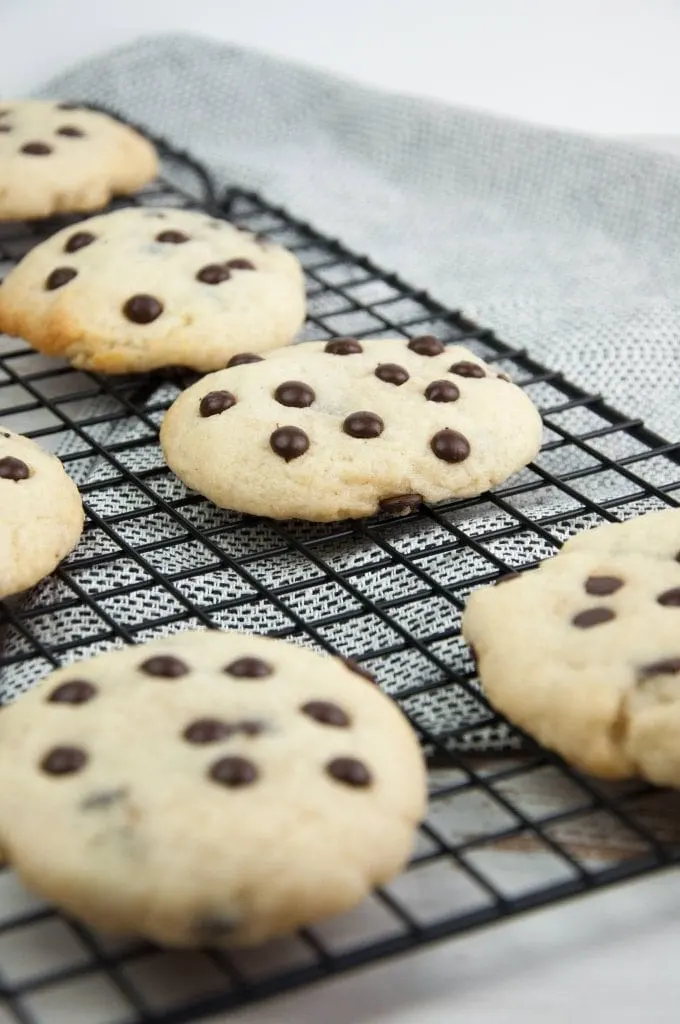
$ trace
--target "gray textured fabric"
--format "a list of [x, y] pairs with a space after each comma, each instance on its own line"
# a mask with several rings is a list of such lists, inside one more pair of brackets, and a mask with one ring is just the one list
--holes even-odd
[[190, 149], [214, 168], [221, 180], [259, 189], [448, 302], [461, 308], [589, 389], [599, 391], [629, 414], [643, 416], [653, 428], [674, 441], [680, 433], [680, 260], [676, 254], [680, 228], [680, 162], [619, 144], [524, 126], [430, 102], [380, 93], [266, 56], [185, 35], [149, 38], [82, 65], [50, 82], [43, 93], [106, 103]]

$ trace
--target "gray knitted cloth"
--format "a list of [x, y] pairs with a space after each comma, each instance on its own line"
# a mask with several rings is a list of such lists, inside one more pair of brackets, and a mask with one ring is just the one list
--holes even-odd
[[[385, 95], [266, 57], [186, 36], [148, 39], [77, 68], [45, 87], [44, 94], [105, 104], [192, 152], [214, 169], [219, 181], [257, 189], [465, 312], [591, 391], [601, 390], [611, 402], [673, 440], [679, 435], [680, 323], [680, 263], [674, 253], [680, 231], [680, 162], [622, 146], [516, 125], [422, 101]], [[158, 516], [124, 517], [146, 501], [135, 487], [97, 486], [111, 477], [111, 466], [97, 457], [91, 463], [68, 463], [80, 483], [87, 483], [90, 508], [115, 522], [107, 542], [115, 555], [118, 536], [147, 554], [83, 569], [65, 567], [28, 596], [33, 632], [48, 649], [70, 636], [81, 643], [65, 653], [64, 660], [85, 657], [111, 643], [96, 640], [98, 614], [73, 598], [69, 573], [120, 623], [145, 627], [136, 639], [157, 633], [156, 619], [182, 611], [181, 600], [212, 610], [226, 594], [247, 596], [249, 589], [229, 568], [201, 571], [202, 545], [189, 541], [150, 552], [176, 525]], [[421, 579], [393, 565], [365, 572], [371, 560], [385, 553], [367, 540], [344, 543], [324, 556], [343, 571], [362, 570], [353, 584], [374, 600], [418, 596], [380, 616], [362, 614], [355, 595], [326, 579], [286, 599], [306, 623], [346, 612], [350, 619], [323, 628], [326, 641], [348, 656], [389, 649], [401, 624], [411, 637], [448, 632], [460, 621], [460, 610], [445, 594], [423, 593], [422, 576], [462, 595], [467, 581], [496, 567], [471, 549], [448, 550], [419, 561]], [[491, 727], [474, 694], [446, 685], [447, 669], [470, 673], [469, 653], [457, 635], [430, 647], [440, 660], [438, 668], [413, 646], [373, 660], [382, 687], [397, 697], [413, 682], [428, 688], [407, 701], [407, 708], [421, 726], [463, 748], [496, 747], [516, 743], [503, 728]], [[538, 522], [556, 516], [543, 533], [517, 532], [486, 545], [507, 565], [520, 567], [554, 552], [549, 534], [558, 542], [597, 521], [574, 501], [547, 489], [523, 496], [523, 508]], [[288, 624], [282, 610], [269, 598], [208, 613], [215, 626], [274, 633]], [[50, 669], [46, 660], [32, 656], [30, 641], [12, 628], [5, 639], [5, 652], [21, 658], [0, 676], [0, 698], [11, 698]], [[292, 551], [256, 569], [270, 591], [308, 577], [313, 568]], [[400, 551], [421, 553], [451, 537], [428, 521], [404, 525], [390, 540]], [[226, 553], [237, 558], [276, 546], [278, 539], [265, 522], [231, 537]], [[512, 517], [487, 504], [462, 514], [468, 538], [513, 526]], [[102, 426], [97, 439], [111, 450], [144, 437], [144, 426], [133, 418]], [[110, 596], [116, 583], [136, 585], [153, 570], [167, 577], [184, 568], [193, 572], [174, 589], [148, 584], [122, 598]], [[134, 472], [163, 467], [157, 444], [135, 447], [124, 458]], [[206, 503], [191, 512], [195, 527], [217, 530], [230, 517]], [[622, 483], [603, 476], [577, 484], [585, 494], [614, 497]], [[563, 470], [580, 467], [583, 455], [566, 447], [546, 456], [546, 465]], [[92, 529], [75, 552], [75, 560], [101, 554], [102, 534]], [[614, 457], [630, 452], [623, 437], [603, 438], [603, 451]], [[158, 479], [164, 498], [182, 498], [184, 490], [176, 479]], [[589, 429], [588, 410], [574, 410], [572, 428]], [[622, 518], [651, 506], [643, 500], [616, 509]], [[300, 526], [295, 536], [313, 536], [314, 527]], [[668, 467], [652, 465], [662, 483]], [[531, 396], [549, 406], [539, 387]], [[107, 414], [99, 405], [90, 415]]]
[[654, 429], [673, 441], [680, 435], [680, 258], [680, 163], [671, 157], [649, 154], [629, 146], [529, 127], [431, 102], [385, 94], [255, 53], [189, 36], [164, 36], [146, 39], [88, 62], [50, 82], [42, 92], [107, 104], [191, 150], [215, 170], [220, 180], [258, 189], [454, 306], [463, 310], [591, 391], [599, 391], [628, 414], [643, 416]]

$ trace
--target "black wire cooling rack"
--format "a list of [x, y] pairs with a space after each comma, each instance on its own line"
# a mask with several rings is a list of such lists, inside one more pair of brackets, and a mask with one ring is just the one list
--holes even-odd
[[[218, 204], [208, 174], [194, 161], [158, 140], [166, 175], [130, 202], [141, 205], [199, 206], [291, 247], [305, 266], [309, 289], [308, 336], [411, 336], [428, 332], [466, 345], [520, 382], [541, 409], [546, 426], [544, 447], [534, 464], [491, 494], [421, 509], [404, 517], [322, 525], [275, 523], [221, 512], [177, 485], [158, 454], [155, 432], [163, 411], [190, 375], [172, 372], [134, 379], [107, 379], [43, 359], [15, 338], [0, 341], [0, 421], [56, 449], [80, 484], [89, 517], [83, 542], [57, 573], [22, 604], [2, 603], [5, 648], [0, 663], [0, 693], [8, 700], [14, 679], [36, 678], [66, 660], [185, 625], [240, 625], [357, 658], [377, 676], [414, 722], [431, 756], [429, 812], [408, 871], [351, 913], [254, 951], [176, 953], [135, 941], [106, 938], [56, 913], [24, 891], [9, 870], [0, 872], [0, 1020], [25, 1024], [54, 1024], [72, 1020], [75, 1005], [89, 1024], [179, 1024], [307, 983], [678, 861], [680, 830], [673, 826], [673, 795], [641, 784], [605, 785], [583, 777], [509, 728], [482, 699], [459, 627], [466, 595], [505, 572], [533, 565], [577, 529], [675, 504], [680, 482], [679, 445], [666, 442], [456, 313], [255, 194], [233, 187]], [[34, 225], [0, 225], [0, 274], [65, 220]]]

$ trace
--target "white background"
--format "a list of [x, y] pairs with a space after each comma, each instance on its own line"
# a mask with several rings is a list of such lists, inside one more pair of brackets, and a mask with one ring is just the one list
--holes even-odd
[[[618, 135], [680, 135], [680, 0], [221, 0], [184, 0], [0, 0], [0, 93], [19, 95], [74, 61], [153, 31], [191, 30], [306, 61], [387, 88], [430, 96], [560, 127]], [[578, 1019], [583, 1024], [658, 1024], [677, 1018], [680, 935], [680, 886], [675, 873], [552, 910], [424, 951], [420, 954], [224, 1018], [225, 1024], [388, 1024], [509, 1024], [566, 1024]]]
[[5, 0], [0, 0], [0, 93], [19, 94], [74, 61], [149, 32], [190, 30], [253, 46], [313, 63], [389, 88], [432, 96], [541, 122], [590, 131], [628, 134], [676, 132], [680, 115], [680, 0], [211, 0]]

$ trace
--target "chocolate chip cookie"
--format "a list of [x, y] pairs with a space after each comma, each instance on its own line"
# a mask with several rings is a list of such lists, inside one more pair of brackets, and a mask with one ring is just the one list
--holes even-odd
[[424, 812], [426, 788], [423, 762], [416, 738], [395, 704], [348, 664], [278, 640], [210, 631], [188, 632], [100, 656], [59, 670], [0, 713], [0, 846], [24, 883], [68, 912], [108, 931], [138, 934], [168, 945], [251, 944], [348, 908], [401, 869], [411, 852], [414, 828]]
[[103, 208], [112, 196], [131, 194], [156, 176], [158, 163], [155, 150], [151, 143], [131, 128], [102, 113], [92, 111], [73, 104], [38, 100], [0, 101], [0, 220], [36, 219], [67, 212], [87, 212]]
[[82, 504], [77, 487], [67, 474], [58, 458], [44, 450], [32, 440], [0, 427], [0, 598], [16, 594], [32, 586], [55, 569], [58, 564], [75, 546], [82, 532], [84, 517]]
[[560, 553], [534, 570], [472, 594], [464, 615], [462, 632], [475, 649], [483, 688], [493, 705], [542, 743], [586, 771], [609, 779], [640, 775], [659, 785], [680, 786], [680, 509], [669, 509], [622, 524], [602, 526], [571, 539]]
[[40, 352], [67, 358], [77, 367], [114, 374], [146, 371], [169, 365], [188, 367], [204, 372], [225, 367], [231, 358], [247, 348], [254, 353], [289, 343], [306, 315], [304, 279], [298, 260], [284, 249], [200, 212], [171, 209], [144, 210], [136, 207], [98, 216], [62, 230], [32, 250], [6, 278], [0, 290], [0, 330], [23, 337]]

